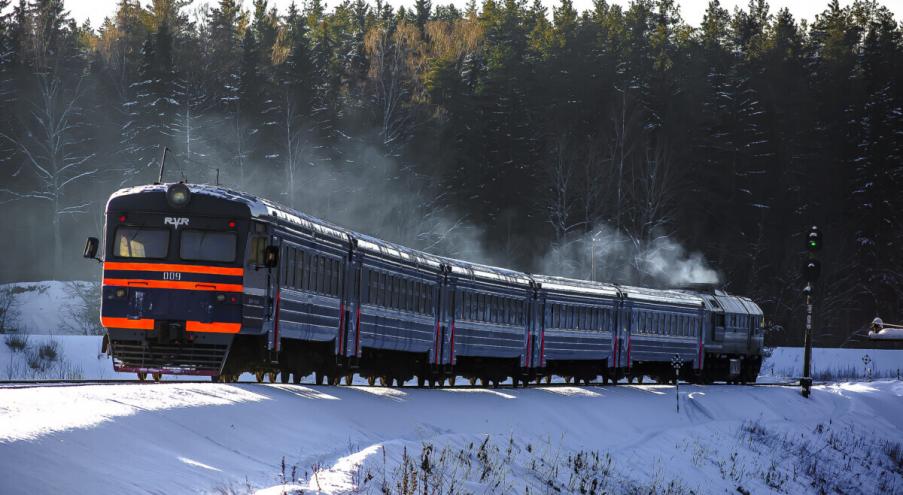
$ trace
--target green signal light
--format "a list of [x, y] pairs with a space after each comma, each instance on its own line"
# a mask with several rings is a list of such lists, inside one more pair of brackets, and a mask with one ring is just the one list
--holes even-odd
[[818, 243], [815, 241], [810, 241], [809, 245], [811, 246], [809, 247], [817, 247]]

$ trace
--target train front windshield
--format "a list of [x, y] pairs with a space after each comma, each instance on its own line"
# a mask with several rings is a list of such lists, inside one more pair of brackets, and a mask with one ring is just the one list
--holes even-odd
[[117, 257], [128, 258], [155, 259], [165, 259], [168, 255], [170, 236], [169, 230], [153, 228], [119, 227], [116, 231], [114, 241], [114, 253]]
[[236, 258], [237, 236], [236, 232], [219, 232], [195, 230], [186, 230], [181, 233], [180, 256], [181, 260], [191, 261], [234, 262]]
[[238, 250], [238, 233], [233, 231], [220, 231], [189, 229], [173, 231], [163, 228], [121, 226], [116, 228], [113, 240], [113, 255], [118, 258], [196, 262], [233, 263], [237, 260]]

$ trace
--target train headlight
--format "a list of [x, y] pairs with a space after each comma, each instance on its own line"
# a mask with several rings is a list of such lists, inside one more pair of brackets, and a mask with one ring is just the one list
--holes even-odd
[[188, 204], [190, 200], [191, 194], [188, 186], [183, 183], [177, 183], [169, 186], [166, 192], [167, 203], [174, 208], [181, 208]]

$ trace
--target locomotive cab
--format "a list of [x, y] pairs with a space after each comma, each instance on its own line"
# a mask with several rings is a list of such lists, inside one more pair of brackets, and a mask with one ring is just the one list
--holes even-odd
[[137, 373], [142, 380], [150, 372], [156, 380], [163, 374], [222, 375], [231, 347], [237, 335], [260, 333], [262, 314], [250, 325], [244, 325], [245, 281], [245, 258], [252, 247], [251, 240], [264, 239], [260, 260], [264, 268], [273, 267], [278, 260], [266, 246], [266, 237], [248, 235], [253, 225], [246, 205], [212, 194], [203, 186], [193, 186], [197, 191], [182, 183], [123, 189], [114, 194], [107, 203], [104, 243], [89, 237], [84, 256], [95, 259], [98, 249], [103, 249], [103, 269], [101, 322], [106, 330], [116, 371]]

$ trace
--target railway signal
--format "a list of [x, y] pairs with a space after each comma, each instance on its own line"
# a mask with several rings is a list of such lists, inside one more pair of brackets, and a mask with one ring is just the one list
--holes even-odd
[[815, 258], [817, 252], [823, 248], [823, 238], [819, 226], [812, 225], [806, 236], [806, 243], [805, 247], [808, 254], [807, 259], [803, 266], [803, 275], [807, 285], [803, 290], [806, 300], [806, 315], [804, 345], [804, 368], [800, 383], [803, 397], [809, 397], [812, 382], [811, 373], [811, 350], [813, 315], [813, 297], [814, 285], [820, 276], [821, 270], [820, 261]]
[[806, 238], [806, 248], [810, 253], [814, 253], [821, 250], [823, 243], [821, 233], [817, 226], [813, 225], [810, 229], [808, 234]]
[[872, 370], [870, 366], [869, 366], [872, 361], [869, 355], [865, 354], [862, 359], [863, 362], [865, 366], [865, 368], [867, 379], [870, 382], [872, 378]]
[[673, 367], [675, 371], [675, 381], [676, 403], [677, 411], [679, 414], [679, 372], [681, 367], [683, 363], [681, 357], [676, 353], [671, 360]]

